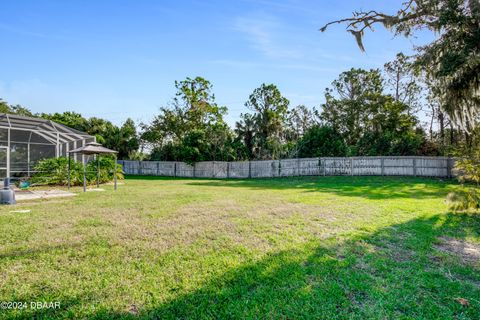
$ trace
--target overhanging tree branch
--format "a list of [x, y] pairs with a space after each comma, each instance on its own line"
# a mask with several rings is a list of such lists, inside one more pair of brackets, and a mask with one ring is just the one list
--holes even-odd
[[410, 0], [403, 3], [397, 13], [392, 15], [373, 10], [353, 12], [352, 17], [337, 20], [329, 22], [320, 28], [320, 32], [324, 32], [333, 24], [345, 24], [347, 32], [353, 35], [361, 51], [365, 51], [363, 40], [365, 29], [373, 30], [374, 25], [381, 24], [396, 35], [410, 36], [414, 31], [421, 29], [429, 29], [437, 32], [437, 39], [430, 44], [417, 48], [415, 65], [421, 69], [426, 76], [438, 84], [438, 89], [442, 98], [442, 108], [452, 117], [456, 124], [467, 131], [471, 129], [472, 124], [476, 123], [480, 114], [480, 90], [479, 86], [480, 62], [480, 2], [476, 0], [457, 1], [445, 0]]

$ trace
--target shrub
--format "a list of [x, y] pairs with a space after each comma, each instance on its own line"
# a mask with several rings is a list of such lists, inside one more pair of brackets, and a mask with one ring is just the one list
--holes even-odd
[[[64, 157], [57, 158], [52, 158], [40, 160], [35, 166], [34, 169], [36, 172], [33, 176], [31, 180], [33, 184], [62, 185], [66, 185], [68, 182], [68, 158]], [[82, 164], [71, 160], [71, 181], [72, 185], [80, 184], [83, 179], [82, 175], [83, 169]]]
[[[68, 185], [68, 158], [63, 157], [39, 160], [34, 169], [36, 172], [31, 179], [32, 184], [41, 185]], [[104, 183], [113, 180], [114, 159], [109, 157], [100, 157], [100, 177], [99, 182]], [[71, 185], [83, 185], [83, 164], [72, 159], [71, 162], [70, 173]], [[88, 184], [92, 184], [96, 183], [97, 172], [97, 160], [93, 160], [88, 163], [86, 168], [87, 172], [86, 178]], [[121, 165], [117, 164], [117, 179], [124, 179]]]
[[456, 211], [461, 211], [476, 210], [480, 209], [480, 191], [475, 188], [469, 188], [458, 191], [454, 192], [450, 192], [447, 196], [446, 202], [451, 210]]
[[467, 183], [472, 183], [475, 185], [470, 185], [469, 187], [459, 191], [449, 193], [447, 197], [447, 202], [452, 210], [458, 211], [475, 210], [480, 209], [480, 191], [479, 187], [480, 183], [480, 151], [476, 151], [471, 157], [461, 159], [457, 161], [455, 168], [458, 173], [458, 179], [462, 184]]
[[478, 188], [480, 184], [480, 150], [476, 152], [471, 156], [467, 158], [463, 158], [457, 161], [455, 168], [459, 174], [458, 178], [461, 183], [467, 182], [471, 182], [475, 183]]
[[[90, 183], [96, 183], [97, 175], [97, 165], [99, 162], [99, 183], [105, 183], [113, 180], [113, 173], [115, 164], [115, 160], [113, 158], [106, 156], [102, 156], [98, 159], [88, 162], [86, 170], [87, 170], [87, 181]], [[118, 180], [124, 179], [122, 166], [117, 163], [116, 170], [116, 175]]]

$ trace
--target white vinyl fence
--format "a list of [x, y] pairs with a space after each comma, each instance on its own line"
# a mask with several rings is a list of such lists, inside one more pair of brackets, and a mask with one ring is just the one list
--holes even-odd
[[218, 178], [258, 178], [304, 176], [336, 176], [340, 175], [363, 176], [414, 176], [437, 177], [451, 177], [455, 159], [444, 157], [387, 157], [344, 157], [310, 158], [272, 160], [227, 162], [217, 161], [198, 162], [192, 166], [182, 162], [166, 161], [138, 161], [118, 160], [126, 175], [146, 175], [180, 177]]

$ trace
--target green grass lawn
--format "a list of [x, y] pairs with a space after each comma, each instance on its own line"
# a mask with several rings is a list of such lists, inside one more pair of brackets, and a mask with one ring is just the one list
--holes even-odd
[[[446, 194], [458, 186], [448, 182], [430, 179], [382, 177], [322, 177], [261, 180], [215, 180], [131, 177], [114, 193], [111, 186], [105, 186], [106, 192], [80, 193], [77, 197], [45, 200], [0, 207], [0, 301], [20, 301], [61, 302], [60, 309], [0, 310], [0, 319], [27, 318], [84, 318], [235, 319], [239, 318], [296, 319], [480, 319], [480, 263], [468, 248], [480, 248], [480, 216], [449, 212], [444, 202]], [[31, 212], [15, 213], [10, 211], [27, 209]]]

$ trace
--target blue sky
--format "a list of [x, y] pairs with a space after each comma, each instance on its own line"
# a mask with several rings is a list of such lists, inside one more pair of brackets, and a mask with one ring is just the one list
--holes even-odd
[[21, 104], [37, 112], [61, 112], [72, 109], [85, 115], [107, 118], [117, 124], [130, 117], [137, 121], [149, 121], [174, 95], [174, 81], [190, 77], [201, 76], [211, 81], [218, 102], [229, 107], [228, 123], [233, 124], [240, 113], [246, 111], [244, 103], [251, 92], [263, 82], [276, 84], [293, 105], [304, 104], [310, 107], [319, 106], [323, 101], [324, 90], [339, 73], [352, 67], [377, 68], [393, 58], [397, 52], [411, 53], [413, 45], [421, 45], [433, 37], [426, 32], [413, 39], [396, 38], [380, 27], [365, 36], [366, 54], [359, 51], [351, 35], [346, 33], [343, 26], [333, 26], [325, 34], [317, 30], [324, 22], [348, 16], [356, 9], [375, 9], [393, 13], [404, 0], [374, 1], [308, 1], [304, 0], [172, 1], [96, 1], [32, 0], [28, 1], [3, 1], [0, 5], [0, 37], [3, 47], [0, 53], [0, 97], [12, 104]]

